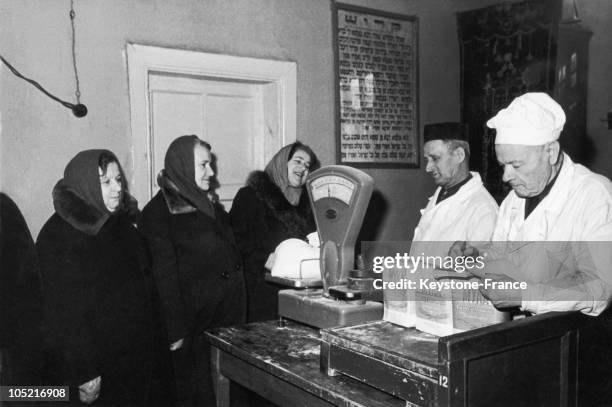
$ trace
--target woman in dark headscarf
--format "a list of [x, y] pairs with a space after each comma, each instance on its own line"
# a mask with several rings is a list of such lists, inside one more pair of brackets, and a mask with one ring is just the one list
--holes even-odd
[[143, 216], [139, 226], [148, 241], [153, 257], [153, 270], [162, 299], [168, 331], [168, 345], [172, 351], [176, 374], [179, 397], [184, 405], [215, 405], [210, 372], [210, 347], [203, 336], [203, 331], [210, 328], [241, 323], [245, 321], [246, 303], [241, 259], [225, 212], [209, 200], [208, 194], [214, 172], [211, 166], [211, 148], [209, 144], [192, 135], [177, 138], [170, 145], [165, 157], [165, 168], [158, 177], [158, 183], [161, 189], [143, 210]]
[[68, 385], [73, 403], [83, 402], [89, 404], [97, 400], [96, 405], [123, 406], [172, 405], [172, 396], [164, 392], [172, 378], [166, 377], [170, 365], [169, 354], [163, 340], [165, 335], [156, 302], [156, 292], [150, 273], [150, 263], [145, 244], [129, 218], [130, 203], [135, 203], [128, 195], [122, 170], [115, 155], [108, 150], [87, 150], [76, 155], [68, 164], [61, 179], [52, 190], [55, 212], [41, 230], [36, 245], [43, 284], [43, 300], [48, 351], [51, 359], [46, 384]]
[[306, 235], [316, 230], [307, 194], [304, 185], [308, 173], [317, 169], [319, 165], [317, 157], [309, 147], [299, 142], [295, 142], [282, 148], [271, 160], [263, 171], [255, 171], [249, 175], [246, 186], [240, 189], [234, 199], [230, 215], [233, 229], [245, 263], [245, 275], [247, 286], [248, 308], [248, 322], [262, 321], [276, 318], [278, 305], [278, 291], [280, 287], [264, 280], [265, 271], [264, 266], [270, 254], [274, 252], [279, 243], [290, 238], [306, 239]]

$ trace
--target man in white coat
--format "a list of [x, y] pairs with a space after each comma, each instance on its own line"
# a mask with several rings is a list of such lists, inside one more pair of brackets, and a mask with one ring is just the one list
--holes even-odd
[[[450, 122], [425, 125], [424, 130], [424, 154], [426, 161], [426, 171], [432, 176], [437, 187], [425, 208], [420, 211], [422, 215], [414, 234], [410, 249], [410, 256], [442, 259], [447, 256], [452, 243], [457, 240], [463, 240], [489, 242], [493, 232], [499, 206], [485, 188], [478, 173], [469, 171], [469, 158], [468, 129], [466, 124]], [[385, 320], [408, 326], [412, 323], [419, 329], [438, 335], [446, 335], [454, 332], [450, 306], [450, 291], [441, 294], [442, 302], [437, 298], [423, 300], [424, 292], [407, 292], [405, 300], [385, 305]], [[408, 278], [418, 283], [430, 277], [428, 267], [404, 275], [400, 274], [395, 278]], [[431, 306], [426, 304], [444, 304], [444, 310], [431, 311]], [[407, 315], [402, 321], [396, 315]], [[413, 302], [417, 295], [421, 301]], [[428, 312], [433, 312], [431, 317]]]
[[489, 288], [481, 291], [499, 308], [519, 306], [524, 310], [534, 313], [575, 310], [591, 315], [598, 315], [606, 308], [612, 295], [612, 184], [609, 180], [572, 161], [569, 156], [561, 151], [558, 139], [565, 122], [565, 115], [561, 107], [546, 93], [528, 93], [518, 97], [508, 106], [487, 122], [488, 127], [496, 129], [495, 149], [498, 162], [503, 168], [503, 181], [509, 183], [512, 189], [501, 205], [492, 240], [502, 243], [493, 251], [485, 268], [485, 277], [497, 282], [525, 281], [528, 286], [524, 289], [501, 290]]
[[[420, 211], [422, 215], [414, 234], [413, 242], [452, 242], [456, 240], [481, 241], [490, 241], [494, 229], [498, 208], [496, 202], [484, 187], [478, 173], [469, 171], [469, 151], [467, 125], [448, 122], [426, 125], [424, 129], [424, 153], [426, 161], [426, 171], [431, 174], [437, 187], [425, 208]], [[442, 256], [446, 255], [449, 247], [445, 247]]]

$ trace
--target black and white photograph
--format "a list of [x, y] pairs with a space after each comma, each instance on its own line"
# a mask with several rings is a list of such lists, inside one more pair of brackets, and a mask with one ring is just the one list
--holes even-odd
[[0, 0], [0, 406], [187, 407], [331, 406], [352, 407], [485, 407], [612, 406], [612, 0]]

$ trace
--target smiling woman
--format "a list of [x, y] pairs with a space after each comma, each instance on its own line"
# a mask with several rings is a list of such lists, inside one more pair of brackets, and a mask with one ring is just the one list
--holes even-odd
[[310, 170], [311, 162], [311, 158], [308, 152], [304, 150], [296, 150], [290, 159], [287, 164], [289, 185], [294, 188], [301, 188], [304, 184], [306, 178]]
[[305, 239], [307, 234], [316, 230], [304, 184], [309, 172], [317, 169], [319, 165], [316, 155], [309, 147], [299, 142], [295, 142], [282, 148], [271, 160], [263, 171], [255, 171], [249, 175], [246, 186], [239, 190], [234, 200], [230, 215], [233, 230], [245, 264], [245, 277], [247, 289], [249, 322], [262, 321], [276, 318], [278, 306], [278, 291], [280, 287], [264, 280], [266, 260], [281, 242], [290, 238]]

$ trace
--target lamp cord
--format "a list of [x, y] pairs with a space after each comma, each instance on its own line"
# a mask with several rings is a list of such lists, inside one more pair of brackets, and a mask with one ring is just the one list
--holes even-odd
[[62, 100], [49, 92], [35, 80], [28, 78], [23, 75], [15, 68], [0, 54], [0, 59], [9, 69], [14, 75], [28, 82], [38, 89], [43, 93], [53, 100], [72, 110], [73, 114], [78, 117], [83, 117], [87, 115], [88, 111], [86, 106], [80, 103], [80, 85], [76, 62], [76, 52], [75, 29], [74, 21], [76, 14], [74, 10], [74, 0], [71, 0], [71, 7], [69, 15], [70, 16], [72, 32], [72, 58], [76, 84], [76, 89], [75, 94], [77, 103], [73, 104]]
[[34, 80], [26, 77], [23, 75], [15, 68], [0, 54], [0, 59], [9, 69], [14, 75], [30, 83], [46, 95], [52, 99], [69, 108], [72, 108], [74, 105], [68, 102], [63, 101], [46, 90], [44, 87]]
[[69, 15], [70, 16], [72, 35], [72, 56], [74, 72], [75, 76], [76, 88], [75, 94], [77, 102], [77, 104], [80, 104], [80, 98], [81, 94], [80, 89], [80, 85], [77, 68], [76, 59], [76, 44], [75, 25], [74, 21], [76, 16], [74, 9], [74, 0], [71, 0], [71, 7]]

